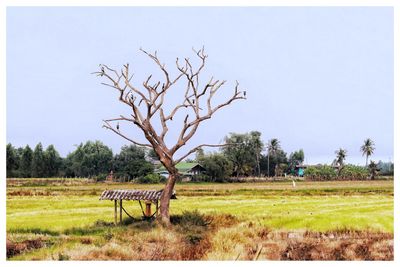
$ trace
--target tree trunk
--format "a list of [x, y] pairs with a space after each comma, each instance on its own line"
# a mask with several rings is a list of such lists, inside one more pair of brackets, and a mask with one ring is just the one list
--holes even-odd
[[169, 173], [169, 176], [167, 181], [160, 199], [160, 215], [159, 219], [163, 225], [169, 225], [170, 223], [170, 216], [169, 211], [170, 201], [176, 181], [178, 176], [178, 172], [176, 168], [171, 163], [171, 166], [166, 166]]

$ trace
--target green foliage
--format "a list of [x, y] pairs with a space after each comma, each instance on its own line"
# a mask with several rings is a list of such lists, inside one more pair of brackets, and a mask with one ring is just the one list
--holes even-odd
[[28, 144], [23, 150], [22, 152], [20, 166], [20, 173], [22, 177], [26, 177], [28, 178], [32, 176], [32, 164], [33, 152], [31, 148], [30, 148]]
[[9, 143], [6, 148], [6, 177], [15, 177], [15, 170], [17, 170], [19, 166], [19, 160], [18, 153], [14, 147]]
[[124, 146], [121, 148], [121, 152], [114, 157], [114, 162], [113, 166], [117, 177], [127, 177], [131, 180], [139, 177], [143, 177], [153, 172], [154, 168], [152, 164], [145, 159], [145, 150], [139, 147], [132, 145], [128, 146]]
[[46, 172], [46, 168], [44, 155], [43, 148], [41, 143], [38, 143], [35, 148], [33, 152], [32, 165], [32, 176], [35, 177], [45, 177]]
[[260, 156], [263, 146], [261, 139], [261, 133], [255, 131], [251, 131], [253, 132], [243, 134], [231, 133], [225, 137], [225, 143], [233, 145], [223, 147], [222, 152], [233, 164], [234, 173], [238, 176], [243, 175], [254, 175], [258, 167]]
[[137, 177], [144, 176], [153, 171], [153, 165], [145, 160], [145, 150], [132, 146], [124, 146], [119, 154], [114, 158], [111, 149], [99, 141], [88, 141], [84, 144], [81, 144], [64, 159], [59, 154], [53, 145], [49, 145], [44, 152], [41, 142], [37, 144], [34, 151], [28, 145], [24, 148], [15, 149], [11, 144], [7, 144], [7, 177], [55, 177], [59, 176], [76, 177], [95, 177], [102, 181], [112, 169], [117, 177], [129, 177], [129, 180]]
[[106, 180], [106, 179], [108, 175], [105, 173], [100, 173], [102, 174], [98, 174], [96, 177], [96, 181], [102, 181]]
[[[282, 170], [283, 164], [288, 164], [286, 153], [281, 149], [280, 142], [278, 139], [274, 138], [267, 143], [267, 154], [262, 156], [260, 160], [260, 165], [261, 171], [264, 175], [268, 176], [272, 176], [281, 175], [287, 170]], [[278, 171], [278, 173], [275, 172]]]
[[379, 170], [378, 165], [373, 161], [372, 160], [368, 166], [368, 171], [371, 179], [373, 180], [378, 176]]
[[68, 155], [66, 161], [67, 169], [66, 174], [67, 176], [82, 177], [91, 177], [96, 176], [102, 173], [109, 173], [111, 169], [113, 155], [111, 149], [99, 141], [91, 142], [93, 141], [87, 141], [83, 146], [82, 142], [73, 152]]
[[221, 182], [232, 174], [233, 166], [232, 162], [228, 160], [228, 158], [222, 154], [216, 153], [208, 155], [206, 155], [202, 156], [200, 163], [206, 170], [206, 174], [210, 177], [208, 181]]
[[340, 173], [337, 172], [334, 167], [328, 165], [324, 165], [310, 166], [305, 169], [304, 176], [309, 180], [366, 180], [369, 176], [368, 168], [349, 164], [342, 167]]
[[274, 138], [270, 140], [269, 141], [267, 145], [267, 149], [268, 153], [273, 154], [277, 152], [277, 151], [281, 149], [280, 145], [280, 141], [276, 138]]
[[336, 157], [334, 161], [334, 164], [340, 166], [338, 167], [342, 167], [344, 166], [344, 162], [347, 156], [347, 151], [345, 149], [339, 148], [340, 149], [335, 151]]
[[43, 177], [53, 177], [57, 176], [60, 170], [60, 168], [62, 164], [62, 159], [57, 151], [53, 145], [49, 145], [44, 153], [45, 167], [45, 176]]
[[375, 149], [375, 145], [373, 141], [369, 138], [367, 138], [364, 142], [360, 149], [360, 152], [361, 150], [363, 157], [365, 154], [366, 158], [366, 165], [368, 165], [368, 157], [372, 155], [373, 154]]
[[288, 171], [288, 164], [286, 163], [280, 163], [276, 165], [275, 166], [275, 176], [283, 176], [286, 171], [287, 169]]
[[136, 180], [138, 183], [145, 184], [155, 184], [159, 183], [167, 181], [165, 180], [167, 179], [159, 174], [155, 173], [150, 173], [145, 176], [137, 178]]
[[393, 175], [394, 173], [394, 166], [393, 162], [386, 162], [378, 161], [377, 166], [378, 169], [380, 174], [386, 176]]
[[279, 170], [279, 166], [278, 169], [276, 167], [282, 164], [288, 164], [288, 162], [286, 154], [283, 150], [279, 149], [273, 152], [274, 153], [271, 152], [269, 156], [268, 155], [262, 155], [260, 162], [261, 171], [264, 175], [268, 175], [268, 162], [269, 164], [269, 176], [276, 176], [275, 170]]
[[183, 211], [181, 215], [175, 215], [171, 216], [171, 223], [174, 224], [179, 224], [181, 227], [185, 228], [189, 228], [188, 229], [194, 226], [206, 226], [210, 224], [209, 220], [202, 214], [196, 209], [197, 210], [190, 211], [186, 211], [188, 210]]
[[335, 170], [332, 166], [326, 165], [318, 165], [316, 166], [310, 166], [305, 169], [304, 176], [307, 180], [334, 180], [337, 175], [337, 174]]
[[154, 160], [159, 160], [159, 156], [157, 154], [154, 149], [149, 149], [147, 153], [148, 156]]
[[352, 180], [360, 180], [367, 179], [369, 176], [368, 168], [359, 166], [349, 164], [345, 166], [344, 166], [341, 171], [339, 177], [339, 179]]
[[197, 149], [195, 158], [196, 162], [201, 162], [202, 158], [205, 156], [204, 149], [200, 148], [198, 149]]
[[257, 131], [251, 131], [250, 134], [250, 146], [252, 150], [253, 156], [254, 157], [255, 157], [256, 164], [255, 169], [255, 173], [253, 173], [257, 176], [260, 176], [261, 174], [260, 163], [261, 153], [264, 147], [264, 145], [261, 139], [261, 133]]

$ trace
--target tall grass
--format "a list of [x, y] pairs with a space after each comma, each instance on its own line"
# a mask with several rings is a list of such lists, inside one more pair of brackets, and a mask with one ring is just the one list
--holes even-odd
[[[125, 218], [123, 225], [114, 226], [113, 202], [109, 201], [99, 201], [98, 196], [105, 188], [157, 188], [162, 185], [102, 184], [84, 184], [65, 186], [58, 185], [42, 186], [8, 186], [7, 191], [7, 238], [12, 249], [23, 248], [11, 259], [39, 259], [58, 260], [79, 259], [83, 260], [102, 259], [136, 260], [175, 259], [179, 260], [200, 259], [310, 259], [390, 259], [393, 255], [392, 247], [393, 229], [393, 181], [378, 181], [360, 182], [298, 182], [296, 188], [285, 182], [276, 183], [206, 184], [178, 184], [176, 188], [178, 199], [171, 201], [172, 228], [164, 228], [154, 223], [140, 221], [141, 213], [138, 203], [125, 201], [124, 206], [136, 219]], [[328, 238], [331, 233], [336, 237], [343, 231], [347, 231], [347, 242], [342, 238], [338, 240]], [[44, 242], [42, 247], [30, 247], [39, 237]], [[350, 249], [356, 252], [348, 254], [345, 249]], [[321, 252], [329, 256], [320, 258]], [[302, 258], [298, 255], [302, 253], [307, 256]], [[29, 192], [22, 195], [16, 192]], [[321, 243], [321, 247], [314, 246]], [[41, 194], [37, 192], [49, 192]]]

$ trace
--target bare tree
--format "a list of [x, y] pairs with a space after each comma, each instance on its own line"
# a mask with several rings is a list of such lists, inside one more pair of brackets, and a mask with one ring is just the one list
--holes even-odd
[[[150, 53], [139, 49], [146, 55], [159, 67], [164, 79], [151, 84], [152, 74], [143, 82], [141, 90], [130, 82], [133, 76], [130, 71], [129, 64], [124, 65], [120, 72], [100, 63], [100, 70], [94, 73], [107, 79], [107, 83], [101, 83], [116, 89], [119, 93], [119, 101], [129, 106], [132, 111], [129, 117], [121, 115], [117, 118], [104, 120], [104, 127], [112, 131], [118, 135], [136, 145], [153, 148], [160, 160], [170, 174], [165, 186], [160, 201], [160, 218], [163, 223], [169, 224], [169, 208], [170, 200], [178, 175], [175, 165], [202, 147], [218, 147], [230, 144], [201, 144], [191, 149], [181, 157], [175, 158], [176, 152], [188, 142], [194, 135], [202, 122], [211, 118], [216, 111], [231, 104], [235, 100], [246, 98], [246, 93], [239, 90], [239, 85], [237, 81], [232, 96], [224, 102], [217, 105], [212, 105], [212, 99], [218, 91], [227, 81], [216, 80], [212, 77], [205, 85], [201, 87], [199, 76], [205, 65], [207, 57], [203, 49], [197, 51], [193, 50], [201, 63], [195, 68], [189, 58], [185, 58], [183, 63], [176, 59], [177, 76], [173, 79], [165, 65], [160, 62], [156, 52]], [[173, 146], [167, 148], [165, 137], [169, 130], [168, 125], [179, 111], [187, 113], [182, 122], [182, 127], [176, 142]], [[177, 82], [184, 80], [183, 100], [168, 112], [164, 110], [165, 106], [164, 100], [165, 96]], [[119, 126], [119, 121], [132, 123], [141, 130], [148, 143], [141, 143], [122, 132]], [[156, 116], [161, 126], [157, 131], [154, 120]], [[201, 101], [205, 103], [201, 108]]]

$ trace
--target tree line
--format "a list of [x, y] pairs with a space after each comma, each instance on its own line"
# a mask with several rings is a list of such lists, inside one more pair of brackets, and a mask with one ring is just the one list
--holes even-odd
[[335, 157], [331, 164], [318, 164], [314, 166], [304, 166], [304, 159], [305, 157], [303, 149], [291, 152], [289, 155], [281, 148], [280, 141], [276, 138], [272, 138], [265, 145], [261, 138], [261, 132], [253, 131], [245, 134], [231, 133], [225, 137], [225, 143], [235, 145], [223, 147], [220, 152], [205, 154], [203, 150], [199, 150], [196, 155], [196, 159], [206, 170], [207, 177], [202, 177], [211, 181], [222, 181], [228, 177], [259, 176], [269, 177], [289, 175], [300, 175], [296, 171], [297, 167], [305, 169], [304, 174], [305, 178], [311, 180], [373, 179], [380, 175], [393, 176], [394, 165], [390, 162], [386, 163], [382, 162], [368, 161], [375, 151], [375, 143], [369, 138], [365, 139], [360, 148], [362, 155], [366, 157], [366, 166], [359, 166], [346, 163], [347, 151], [341, 147], [335, 151]]
[[[33, 149], [28, 146], [15, 148], [11, 143], [7, 144], [7, 177], [95, 177], [103, 181], [112, 169], [115, 177], [127, 181], [148, 176], [156, 172], [157, 167], [149, 161], [158, 160], [157, 155], [153, 150], [132, 145], [122, 147], [118, 154], [114, 154], [110, 148], [100, 141], [88, 141], [75, 146], [75, 150], [68, 154], [65, 158], [61, 157], [54, 145], [49, 145], [45, 150], [40, 142]], [[225, 138], [225, 143], [234, 145], [221, 147], [218, 152], [206, 153], [201, 149], [197, 150], [195, 159], [186, 161], [195, 161], [205, 168], [205, 173], [194, 177], [194, 180], [222, 182], [229, 177], [236, 177], [261, 176], [266, 177], [290, 175], [296, 175], [296, 166], [302, 166], [305, 158], [304, 152], [301, 148], [289, 154], [282, 149], [279, 139], [273, 138], [264, 143], [261, 137], [261, 133], [257, 131], [252, 131], [248, 133], [230, 133]], [[365, 167], [346, 164], [347, 151], [341, 148], [335, 151], [336, 156], [331, 165], [323, 165], [309, 166], [304, 174], [307, 178], [317, 180], [325, 180], [345, 178], [363, 179], [368, 175], [376, 176], [378, 171], [384, 175], [393, 175], [394, 168], [393, 163], [373, 162], [368, 163], [368, 159], [373, 153], [375, 148], [372, 140], [366, 139], [360, 149], [367, 158]], [[151, 176], [152, 180], [156, 180], [160, 178]]]
[[129, 180], [146, 175], [153, 172], [154, 168], [153, 164], [146, 160], [146, 150], [133, 145], [122, 147], [120, 153], [114, 155], [111, 149], [100, 141], [87, 141], [76, 146], [76, 149], [70, 153], [63, 159], [53, 145], [49, 145], [44, 151], [42, 144], [38, 143], [33, 150], [28, 146], [16, 148], [11, 144], [7, 144], [6, 154], [7, 165], [6, 169], [7, 173], [7, 177], [70, 177], [96, 177], [104, 180], [112, 169], [116, 176], [125, 177]]
[[[65, 158], [61, 157], [54, 145], [49, 145], [45, 150], [40, 142], [33, 149], [28, 145], [16, 148], [11, 143], [7, 144], [7, 177], [98, 177], [103, 179], [113, 170], [115, 177], [123, 177], [129, 180], [145, 176], [155, 171], [155, 167], [149, 160], [158, 160], [157, 155], [153, 150], [132, 145], [122, 147], [120, 153], [114, 155], [111, 149], [100, 141], [87, 141], [76, 146], [75, 150], [68, 154]], [[219, 181], [231, 176], [271, 176], [280, 175], [284, 172], [294, 171], [294, 167], [304, 161], [304, 154], [303, 150], [293, 152], [289, 156], [282, 150], [278, 139], [273, 139], [265, 146], [261, 138], [261, 132], [253, 131], [245, 134], [231, 133], [225, 137], [225, 143], [234, 143], [235, 145], [221, 148], [219, 152], [205, 154], [202, 149], [197, 150], [195, 161], [200, 163], [206, 170], [204, 180], [211, 181]], [[267, 154], [262, 153], [267, 146]]]
[[211, 181], [220, 181], [231, 176], [239, 177], [248, 176], [282, 176], [286, 173], [295, 175], [295, 167], [304, 163], [304, 151], [300, 149], [289, 154], [282, 149], [278, 139], [274, 138], [269, 140], [265, 145], [261, 138], [261, 133], [257, 131], [252, 131], [248, 133], [231, 133], [225, 137], [225, 143], [234, 145], [225, 146], [221, 148], [219, 152], [205, 154], [202, 149], [198, 150], [196, 154], [196, 161], [200, 163], [206, 170], [207, 175]]

